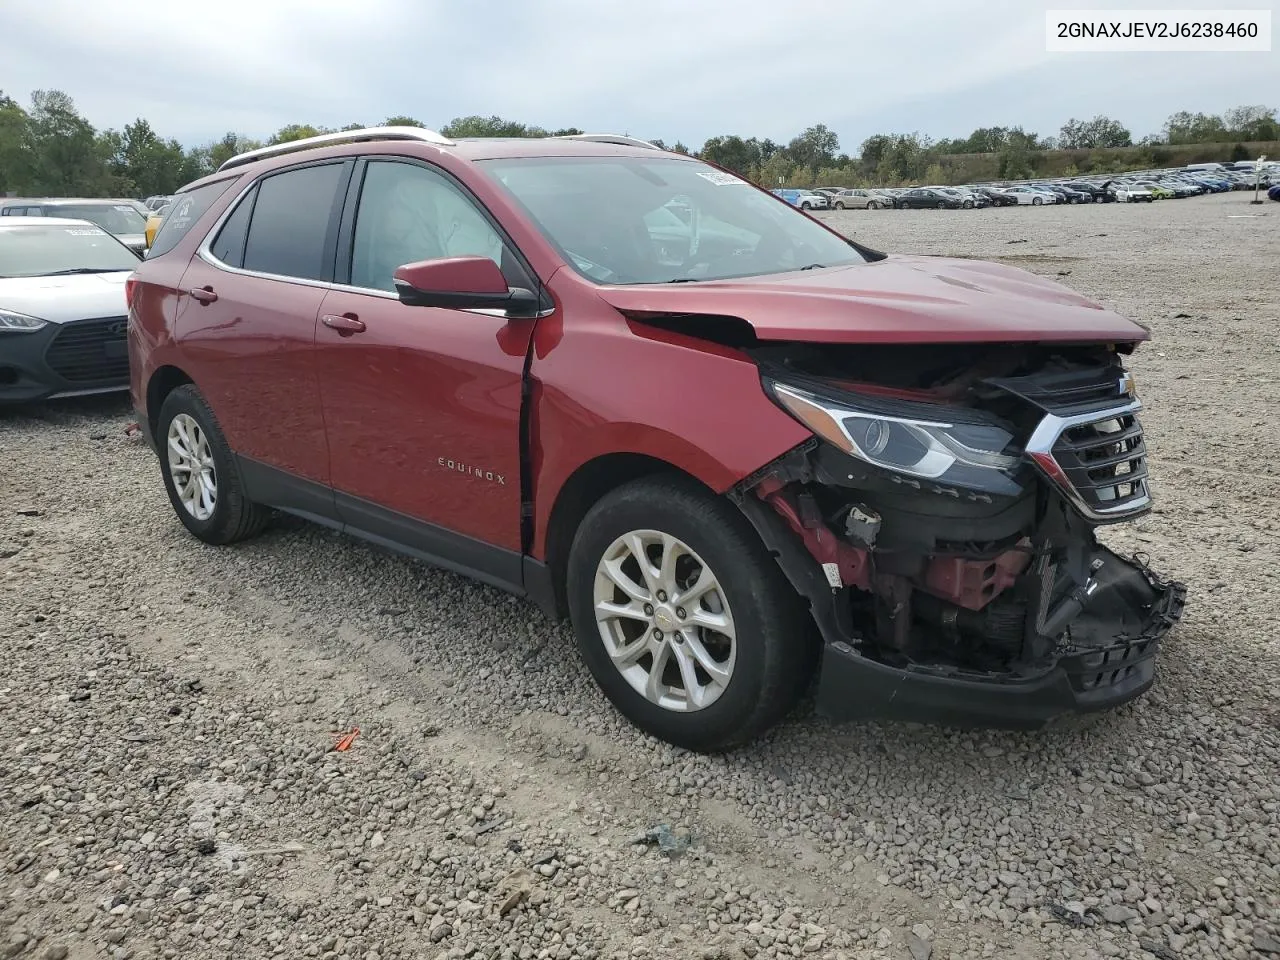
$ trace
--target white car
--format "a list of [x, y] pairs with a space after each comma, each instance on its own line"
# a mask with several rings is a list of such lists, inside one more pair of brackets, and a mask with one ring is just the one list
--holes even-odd
[[1004, 188], [1005, 191], [1015, 196], [1019, 205], [1049, 205], [1059, 202], [1060, 198], [1057, 194], [1023, 185]]
[[140, 262], [136, 254], [105, 230], [87, 221], [60, 218], [11, 216], [0, 218], [0, 404], [128, 389], [126, 281]]
[[1115, 183], [1110, 187], [1119, 202], [1151, 202], [1155, 200], [1155, 195], [1149, 190], [1136, 184], [1124, 183]]

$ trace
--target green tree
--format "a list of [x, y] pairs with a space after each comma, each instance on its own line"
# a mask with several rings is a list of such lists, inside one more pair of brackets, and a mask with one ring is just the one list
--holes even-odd
[[820, 167], [833, 165], [840, 148], [838, 136], [823, 124], [817, 124], [808, 128], [790, 142], [785, 149], [789, 159], [796, 165], [808, 170], [814, 176]]
[[34, 149], [30, 118], [25, 110], [15, 101], [0, 91], [0, 195], [9, 192], [19, 193], [26, 192], [34, 176]]
[[268, 144], [279, 144], [317, 136], [333, 132], [330, 128], [320, 127], [304, 124], [290, 124], [283, 127], [269, 139]]
[[1131, 146], [1132, 142], [1130, 131], [1117, 121], [1099, 114], [1090, 120], [1082, 121], [1071, 118], [1061, 129], [1058, 140], [1059, 147], [1063, 149], [1088, 149]]
[[998, 168], [998, 176], [1002, 179], [1025, 179], [1034, 175], [1034, 167], [1032, 161], [1032, 155], [1026, 137], [1011, 137], [997, 153]]
[[208, 163], [211, 170], [215, 170], [232, 157], [238, 154], [259, 148], [264, 145], [258, 141], [247, 138], [233, 132], [228, 132], [219, 140], [204, 147], [208, 152]]
[[1280, 125], [1277, 124], [1276, 109], [1260, 105], [1236, 106], [1223, 114], [1223, 124], [1231, 138], [1244, 141], [1266, 141], [1280, 139]]
[[72, 99], [60, 90], [38, 90], [33, 93], [30, 120], [34, 173], [32, 190], [51, 195], [102, 195], [114, 192], [121, 186], [108, 172], [94, 129], [78, 112]]
[[481, 137], [539, 137], [547, 135], [547, 131], [541, 128], [528, 126], [522, 123], [506, 120], [495, 115], [484, 117], [475, 115], [466, 117], [455, 118], [439, 130], [441, 134], [450, 138]]
[[1212, 115], [1182, 111], [1171, 115], [1166, 122], [1163, 130], [1165, 142], [1172, 145], [1213, 142], [1221, 142], [1229, 138], [1222, 118]]
[[423, 128], [425, 124], [414, 118], [406, 116], [399, 115], [389, 117], [383, 121], [382, 126], [407, 126]]

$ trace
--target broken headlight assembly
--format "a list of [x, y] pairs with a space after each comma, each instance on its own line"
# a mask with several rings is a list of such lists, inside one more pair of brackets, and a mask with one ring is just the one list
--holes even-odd
[[824, 395], [795, 385], [764, 379], [765, 389], [786, 412], [843, 453], [895, 474], [999, 495], [1016, 496], [1022, 489], [1015, 476], [1022, 461], [1021, 451], [1013, 448], [1014, 434], [995, 418], [967, 408], [949, 407], [887, 397], [858, 394]]

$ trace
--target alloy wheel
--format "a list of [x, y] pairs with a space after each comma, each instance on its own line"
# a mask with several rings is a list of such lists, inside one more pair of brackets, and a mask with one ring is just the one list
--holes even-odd
[[619, 537], [607, 548], [597, 566], [593, 600], [598, 631], [611, 662], [630, 686], [652, 704], [676, 712], [692, 712], [706, 708], [718, 700], [731, 682], [737, 655], [736, 628], [726, 596], [714, 572], [691, 547], [669, 534], [652, 530], [634, 530]]
[[167, 434], [167, 454], [171, 478], [179, 500], [191, 516], [200, 521], [206, 521], [212, 517], [217, 503], [217, 474], [212, 452], [207, 436], [194, 418], [181, 412], [171, 420]]

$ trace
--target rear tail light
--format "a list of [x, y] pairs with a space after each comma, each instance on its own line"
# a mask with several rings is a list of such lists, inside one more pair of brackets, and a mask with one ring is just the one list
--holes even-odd
[[126, 309], [131, 308], [135, 289], [138, 281], [131, 276], [125, 281], [126, 304]]

